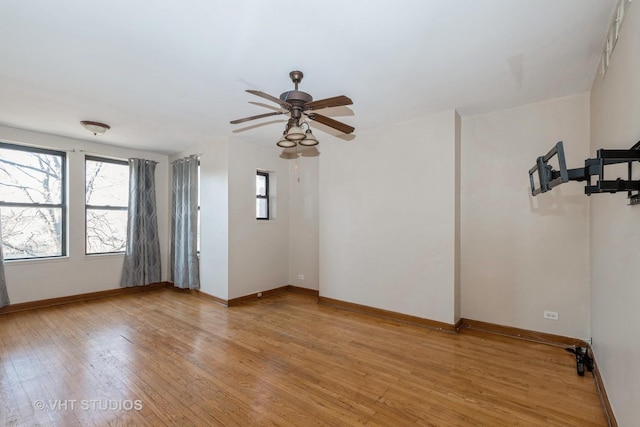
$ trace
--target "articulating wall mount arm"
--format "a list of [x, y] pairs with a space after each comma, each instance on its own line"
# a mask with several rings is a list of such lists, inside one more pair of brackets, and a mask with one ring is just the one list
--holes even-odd
[[[615, 193], [621, 191], [627, 192], [632, 204], [640, 204], [640, 180], [632, 180], [633, 162], [640, 162], [640, 141], [627, 150], [621, 149], [597, 149], [596, 157], [586, 159], [584, 168], [567, 169], [562, 141], [560, 141], [545, 155], [537, 158], [536, 163], [529, 171], [529, 176], [532, 196], [549, 191], [557, 185], [570, 181], [586, 181], [585, 194], [589, 195], [597, 193]], [[627, 163], [627, 179], [618, 178], [614, 180], [606, 180], [604, 176], [605, 167], [609, 165]], [[557, 156], [559, 170], [555, 170], [548, 162]], [[596, 182], [592, 184], [592, 178], [596, 178]], [[536, 178], [539, 185], [536, 187]]]

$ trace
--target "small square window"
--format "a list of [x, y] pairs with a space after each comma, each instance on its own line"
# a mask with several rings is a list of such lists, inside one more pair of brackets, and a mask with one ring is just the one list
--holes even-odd
[[263, 220], [269, 220], [269, 175], [267, 172], [257, 171], [256, 176], [256, 219]]

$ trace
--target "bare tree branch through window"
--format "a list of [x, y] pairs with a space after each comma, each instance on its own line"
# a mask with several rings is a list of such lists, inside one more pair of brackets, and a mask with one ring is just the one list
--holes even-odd
[[65, 168], [66, 154], [61, 152], [0, 143], [0, 213], [2, 220], [3, 251], [5, 259], [12, 259], [59, 256], [65, 255]]
[[127, 213], [128, 199], [128, 181], [129, 169], [128, 162], [87, 156], [85, 160], [86, 227], [86, 254], [94, 254], [120, 252], [125, 251], [126, 241]]

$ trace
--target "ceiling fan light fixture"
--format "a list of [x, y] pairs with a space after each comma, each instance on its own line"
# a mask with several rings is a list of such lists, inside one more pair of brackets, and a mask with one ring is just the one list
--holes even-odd
[[313, 134], [312, 135], [311, 129], [308, 129], [305, 134], [305, 138], [299, 141], [299, 144], [303, 146], [314, 146], [319, 144], [319, 142]]
[[292, 148], [296, 146], [298, 144], [294, 141], [293, 141], [286, 139], [284, 133], [283, 135], [277, 143], [277, 147], [278, 146], [282, 148]]
[[290, 127], [290, 128], [286, 133], [285, 138], [290, 141], [296, 142], [296, 143], [305, 138], [305, 134], [302, 129], [298, 126], [295, 125]]
[[81, 125], [87, 130], [95, 136], [99, 136], [104, 134], [109, 128], [110, 130], [110, 126], [103, 123], [92, 121], [80, 121]]

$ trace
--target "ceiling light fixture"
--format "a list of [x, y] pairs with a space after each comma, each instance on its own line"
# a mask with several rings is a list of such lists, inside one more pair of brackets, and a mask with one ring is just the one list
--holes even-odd
[[314, 146], [319, 144], [319, 142], [316, 138], [312, 133], [310, 127], [305, 133], [305, 137], [301, 140], [299, 142], [300, 145], [305, 146]]
[[95, 136], [103, 135], [106, 131], [106, 130], [110, 129], [110, 126], [103, 123], [92, 121], [80, 121], [81, 125]]
[[289, 128], [286, 133], [285, 138], [290, 141], [296, 142], [296, 143], [300, 141], [305, 138], [305, 134], [301, 128], [301, 127], [296, 124], [295, 124]]
[[277, 143], [278, 146], [284, 148], [292, 148], [296, 146], [296, 142], [286, 139], [286, 131], [285, 131], [280, 139]]
[[[302, 146], [314, 146], [320, 143], [312, 133], [310, 126], [307, 122], [299, 122], [299, 119], [294, 119], [289, 120], [282, 137], [278, 141], [276, 145], [283, 148], [292, 148], [297, 146], [298, 144]], [[307, 126], [307, 130], [305, 132], [302, 128], [303, 124]]]

